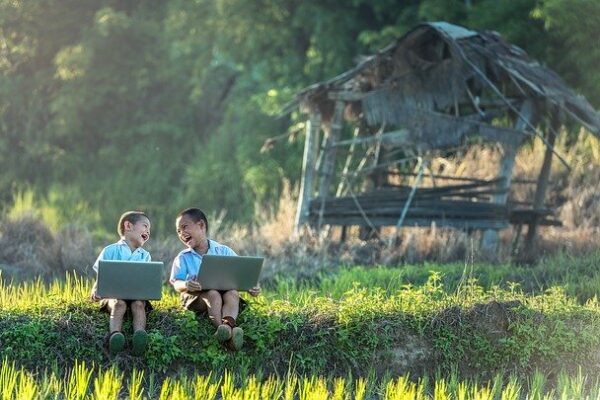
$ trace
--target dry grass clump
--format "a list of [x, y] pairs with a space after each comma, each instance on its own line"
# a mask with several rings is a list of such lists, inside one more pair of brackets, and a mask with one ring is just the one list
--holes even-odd
[[24, 214], [16, 218], [6, 218], [0, 222], [0, 263], [3, 277], [18, 279], [37, 277], [49, 277], [59, 275], [63, 276], [65, 271], [72, 270], [85, 274], [93, 260], [92, 256], [93, 252], [91, 236], [87, 230], [68, 225], [60, 229], [57, 233], [53, 233], [45, 223], [38, 217], [32, 214]]
[[29, 215], [25, 215], [17, 220], [8, 219], [2, 222], [0, 226], [0, 262], [3, 266], [3, 273], [8, 273], [18, 276], [27, 273], [27, 274], [40, 275], [46, 274], [56, 267], [56, 263], [57, 257], [54, 238], [47, 226], [39, 221], [39, 219]]

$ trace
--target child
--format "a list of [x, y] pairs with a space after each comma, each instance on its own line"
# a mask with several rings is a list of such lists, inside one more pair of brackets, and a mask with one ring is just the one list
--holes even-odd
[[[240, 306], [240, 299], [238, 291], [234, 290], [223, 291], [211, 290], [202, 290], [201, 284], [195, 280], [200, 269], [203, 255], [221, 255], [236, 256], [235, 252], [226, 246], [207, 238], [208, 232], [208, 222], [205, 214], [199, 208], [190, 208], [179, 213], [176, 219], [176, 228], [178, 237], [188, 247], [177, 255], [173, 262], [170, 280], [173, 286], [180, 294], [182, 306], [186, 309], [200, 313], [207, 313], [211, 322], [216, 328], [215, 335], [218, 341], [224, 344], [229, 350], [236, 351], [241, 349], [243, 342], [243, 330], [235, 325]], [[258, 286], [248, 291], [253, 296], [257, 296], [261, 290]]]
[[[121, 331], [124, 316], [127, 310], [131, 310], [133, 327], [132, 348], [133, 355], [141, 355], [145, 350], [147, 341], [146, 324], [146, 313], [152, 309], [150, 302], [143, 300], [101, 299], [96, 294], [96, 285], [94, 285], [91, 296], [93, 301], [100, 301], [100, 310], [110, 313], [108, 344], [110, 354], [114, 355], [124, 349], [125, 337]], [[104, 248], [99, 255], [93, 267], [94, 271], [98, 272], [99, 260], [151, 261], [151, 255], [142, 247], [150, 236], [150, 220], [142, 211], [128, 211], [121, 216], [118, 223], [117, 231], [121, 240]]]

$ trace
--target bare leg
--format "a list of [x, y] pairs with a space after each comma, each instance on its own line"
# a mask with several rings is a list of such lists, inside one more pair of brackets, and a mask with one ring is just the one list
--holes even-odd
[[139, 330], [145, 330], [146, 326], [146, 320], [145, 303], [142, 301], [133, 301], [131, 304], [131, 308], [133, 321], [132, 326], [133, 324], [133, 331], [135, 332]]
[[209, 291], [204, 291], [199, 294], [199, 300], [193, 303], [193, 310], [196, 311], [202, 312], [206, 311], [208, 314], [210, 322], [215, 326], [221, 325], [222, 315], [222, 301], [221, 296], [219, 292], [215, 290], [207, 290]]
[[230, 316], [236, 320], [239, 312], [239, 295], [238, 291], [234, 290], [230, 290], [223, 294], [223, 299], [222, 316]]
[[[230, 290], [223, 294], [223, 326], [227, 326], [229, 333], [229, 338], [224, 343], [226, 348], [232, 351], [237, 351], [241, 349], [243, 344], [243, 331], [240, 327], [236, 326], [236, 321], [239, 311], [239, 301], [240, 303], [239, 293], [235, 290]], [[223, 329], [222, 327], [217, 329]]]
[[122, 329], [123, 318], [127, 308], [126, 304], [123, 300], [111, 299], [108, 303], [108, 307], [110, 311], [109, 330], [111, 332], [117, 331], [121, 331]]

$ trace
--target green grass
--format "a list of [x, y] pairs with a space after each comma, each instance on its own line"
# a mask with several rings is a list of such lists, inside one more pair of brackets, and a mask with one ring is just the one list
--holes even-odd
[[[596, 290], [591, 279], [597, 253], [586, 258], [546, 260], [547, 270], [534, 266], [528, 280], [556, 283], [532, 287], [524, 280], [514, 284], [512, 277], [527, 276], [525, 267], [488, 269], [483, 266], [411, 266], [400, 268], [346, 268], [302, 282], [280, 279], [265, 288], [263, 296], [249, 299], [249, 307], [240, 314], [239, 322], [247, 334], [243, 351], [229, 354], [215, 341], [210, 323], [180, 309], [177, 295], [168, 287], [148, 319], [149, 345], [144, 357], [133, 357], [129, 351], [110, 359], [102, 344], [108, 329], [108, 316], [99, 312], [97, 304], [87, 301], [92, 282], [70, 274], [49, 284], [39, 281], [14, 284], [0, 280], [0, 359], [5, 360], [0, 371], [0, 394], [4, 399], [23, 392], [22, 398], [113, 398], [126, 395], [132, 398], [193, 398], [198, 391], [226, 398], [254, 398], [250, 393], [266, 393], [262, 398], [522, 398], [528, 392], [531, 398], [571, 398], [565, 392], [598, 397], [598, 384], [589, 377], [596, 376], [600, 343], [600, 308], [594, 296], [576, 296], [584, 284], [575, 285], [577, 273], [589, 284], [589, 294]], [[560, 262], [566, 262], [568, 273], [559, 268]], [[392, 397], [403, 391], [409, 397]]]
[[[558, 365], [571, 366], [594, 363], [588, 350], [599, 345], [600, 309], [594, 299], [582, 305], [558, 286], [537, 294], [526, 294], [516, 285], [482, 287], [472, 278], [465, 278], [451, 291], [447, 290], [439, 273], [431, 273], [425, 283], [419, 286], [392, 278], [386, 286], [376, 286], [372, 282], [393, 271], [365, 270], [359, 275], [352, 269], [341, 273], [339, 282], [323, 280], [323, 286], [313, 288], [281, 282], [273, 291], [265, 290], [264, 296], [250, 300], [250, 307], [240, 315], [239, 320], [246, 333], [246, 346], [237, 354], [225, 352], [214, 338], [209, 322], [179, 309], [177, 297], [168, 287], [148, 319], [149, 345], [145, 357], [132, 357], [128, 351], [111, 361], [124, 370], [135, 368], [168, 373], [183, 369], [205, 372], [231, 369], [243, 373], [259, 370], [265, 373], [281, 373], [292, 363], [299, 373], [322, 374], [328, 372], [362, 374], [371, 369], [385, 374], [383, 366], [394, 359], [394, 353], [412, 339], [429, 354], [419, 365], [408, 368], [413, 373], [431, 372], [435, 369], [449, 370], [458, 363], [465, 374], [481, 370], [493, 374], [500, 370], [528, 373], [532, 368], [553, 369]], [[100, 364], [110, 361], [103, 347], [103, 338], [107, 331], [108, 315], [97, 312], [97, 304], [86, 301], [92, 282], [68, 276], [65, 280], [46, 285], [40, 281], [14, 285], [3, 283], [0, 287], [0, 357], [7, 357], [27, 368], [68, 368], [77, 360]]]
[[303, 400], [326, 399], [353, 400], [372, 399], [401, 400], [408, 399], [439, 400], [462, 399], [466, 400], [557, 399], [600, 399], [600, 383], [597, 377], [585, 375], [580, 371], [572, 377], [561, 373], [551, 382], [538, 372], [521, 381], [515, 376], [504, 377], [499, 374], [486, 381], [471, 379], [463, 380], [453, 373], [447, 378], [427, 378], [413, 379], [408, 375], [378, 380], [372, 379], [345, 377], [301, 376], [292, 372], [284, 377], [274, 376], [260, 377], [253, 375], [242, 377], [225, 370], [221, 375], [205, 375], [166, 377], [157, 383], [155, 375], [145, 378], [143, 371], [133, 370], [129, 377], [125, 377], [112, 366], [106, 369], [79, 364], [62, 376], [53, 373], [36, 375], [5, 361], [0, 367], [0, 399], [54, 399], [77, 400], [91, 399], [106, 400], [127, 398], [138, 399], [182, 400], [187, 399], [296, 399]]
[[459, 263], [443, 264], [425, 263], [421, 265], [407, 265], [400, 267], [360, 267], [332, 268], [331, 273], [322, 273], [314, 277], [297, 282], [292, 282], [286, 277], [276, 279], [268, 284], [277, 292], [284, 294], [288, 292], [301, 295], [308, 291], [338, 298], [346, 291], [357, 283], [365, 287], [383, 289], [387, 293], [393, 293], [408, 284], [419, 286], [425, 284], [433, 273], [439, 274], [442, 283], [447, 291], [456, 291], [470, 279], [476, 279], [479, 285], [487, 289], [497, 286], [507, 288], [516, 282], [525, 293], [541, 293], [552, 287], [561, 286], [568, 295], [575, 297], [582, 303], [597, 296], [600, 292], [600, 250], [581, 257], [562, 253], [546, 258], [534, 265], [490, 264], [469, 264]]

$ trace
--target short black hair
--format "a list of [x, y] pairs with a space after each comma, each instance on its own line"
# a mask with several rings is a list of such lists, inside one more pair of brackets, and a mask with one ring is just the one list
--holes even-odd
[[190, 217], [194, 222], [197, 222], [201, 220], [205, 222], [206, 232], [208, 235], [209, 229], [208, 221], [206, 215], [203, 211], [198, 208], [187, 208], [179, 213], [176, 218], [182, 217], [186, 215]]
[[149, 218], [144, 212], [140, 211], [128, 211], [124, 213], [120, 217], [117, 228], [117, 232], [121, 238], [124, 234], [124, 223], [127, 222], [134, 224], [140, 220], [144, 217], [149, 220]]

